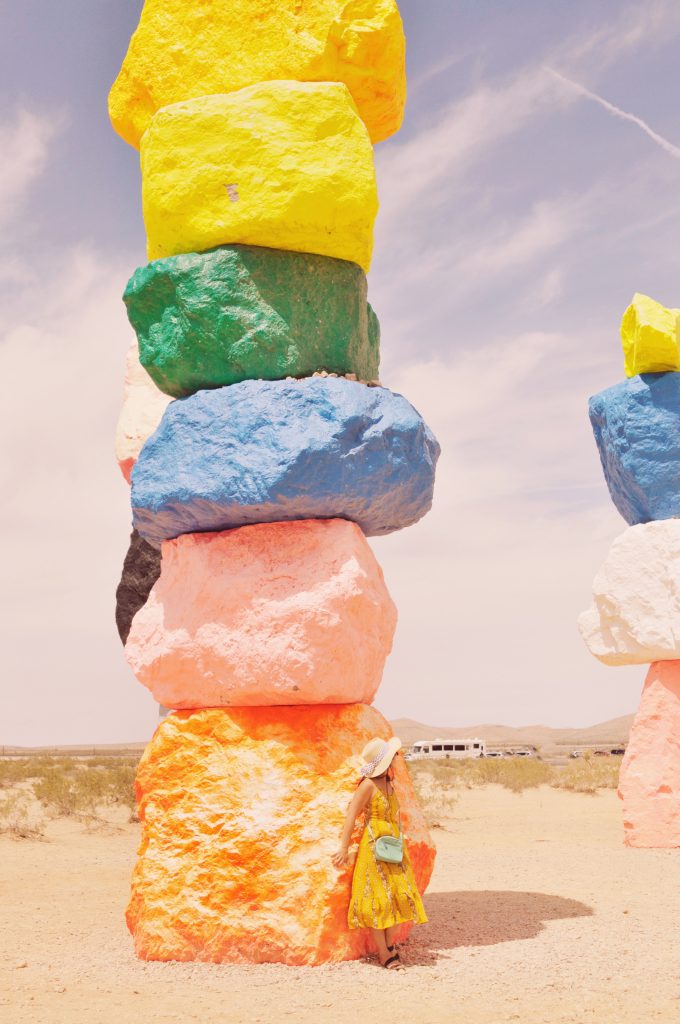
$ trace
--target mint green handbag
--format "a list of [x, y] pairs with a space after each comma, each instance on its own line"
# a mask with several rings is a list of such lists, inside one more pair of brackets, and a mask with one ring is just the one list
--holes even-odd
[[391, 864], [401, 864], [403, 860], [404, 847], [400, 811], [399, 809], [398, 814], [398, 820], [399, 834], [397, 838], [390, 835], [382, 836], [377, 838], [374, 843], [374, 853], [376, 861]]
[[401, 864], [403, 860], [403, 836], [400, 829], [400, 833], [398, 837], [388, 836], [379, 837], [375, 842], [374, 850], [376, 861], [392, 864]]

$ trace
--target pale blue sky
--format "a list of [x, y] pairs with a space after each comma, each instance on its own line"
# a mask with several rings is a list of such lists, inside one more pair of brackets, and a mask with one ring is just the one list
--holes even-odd
[[[635, 289], [680, 307], [676, 252], [680, 212], [680, 126], [677, 113], [680, 6], [675, 1], [531, 0], [402, 0], [407, 35], [410, 94], [403, 131], [376, 151], [381, 203], [369, 290], [383, 327], [383, 382], [410, 397], [436, 431], [443, 446], [434, 512], [416, 527], [373, 543], [400, 611], [399, 636], [376, 703], [390, 717], [408, 716], [437, 724], [509, 723], [587, 724], [634, 710], [645, 669], [606, 669], [587, 655], [574, 619], [589, 600], [591, 578], [623, 523], [609, 502], [587, 420], [587, 396], [623, 377], [617, 323]], [[1, 471], [5, 497], [0, 534], [8, 608], [3, 617], [3, 713], [0, 742], [23, 743], [144, 739], [154, 724], [154, 707], [125, 665], [114, 628], [112, 602], [128, 533], [128, 495], [111, 454], [129, 330], [119, 298], [128, 277], [145, 258], [137, 154], [110, 129], [105, 102], [142, 4], [134, 0], [25, 0], [21, 5], [2, 3], [0, 43], [0, 288], [3, 304], [0, 368], [5, 385], [1, 424], [7, 450]], [[659, 139], [582, 92], [583, 88], [646, 123]]]

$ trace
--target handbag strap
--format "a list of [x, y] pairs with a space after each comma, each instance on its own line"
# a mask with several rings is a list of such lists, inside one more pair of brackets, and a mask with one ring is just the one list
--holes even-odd
[[[403, 836], [400, 808], [399, 802], [397, 796], [398, 823], [399, 837], [402, 838]], [[391, 789], [396, 796], [394, 789], [389, 780], [386, 780], [388, 789], [388, 806], [389, 804], [389, 790]]]

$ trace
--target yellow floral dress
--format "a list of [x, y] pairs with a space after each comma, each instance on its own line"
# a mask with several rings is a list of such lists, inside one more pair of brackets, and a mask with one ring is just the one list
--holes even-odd
[[385, 929], [397, 924], [410, 921], [423, 924], [427, 919], [420, 894], [417, 887], [405, 843], [402, 864], [390, 864], [377, 861], [374, 854], [374, 843], [378, 837], [386, 835], [399, 836], [397, 795], [391, 790], [387, 798], [377, 787], [365, 811], [365, 824], [354, 869], [351, 898], [348, 913], [348, 924], [350, 928], [368, 928]]

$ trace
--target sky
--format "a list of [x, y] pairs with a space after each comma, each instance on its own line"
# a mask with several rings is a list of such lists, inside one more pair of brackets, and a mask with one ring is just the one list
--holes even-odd
[[[610, 503], [588, 421], [587, 397], [624, 378], [617, 324], [635, 290], [680, 307], [676, 244], [680, 225], [680, 126], [677, 115], [680, 6], [675, 0], [513, 0], [401, 0], [407, 43], [409, 95], [403, 131], [375, 149], [381, 207], [368, 291], [382, 325], [382, 383], [410, 398], [443, 445], [432, 512], [413, 528], [371, 542], [400, 613], [397, 637], [375, 705], [390, 718], [408, 717], [436, 725], [510, 724], [587, 725], [636, 710], [645, 667], [607, 668], [590, 657], [577, 632], [576, 617], [589, 603], [593, 576], [625, 524]], [[114, 622], [115, 592], [130, 531], [129, 493], [112, 454], [127, 350], [132, 336], [120, 297], [133, 270], [146, 261], [137, 155], [110, 128], [105, 102], [141, 10], [140, 0], [0, 0], [0, 285], [1, 473], [0, 544], [2, 603], [0, 744], [102, 743], [148, 739], [157, 721], [157, 706], [126, 665]]]

